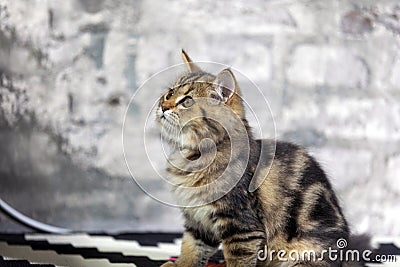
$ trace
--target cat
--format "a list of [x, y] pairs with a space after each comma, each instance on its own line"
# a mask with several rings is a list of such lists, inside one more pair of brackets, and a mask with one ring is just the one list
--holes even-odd
[[[317, 161], [303, 148], [294, 144], [272, 140], [256, 140], [246, 119], [244, 105], [238, 83], [232, 71], [228, 68], [215, 75], [205, 72], [182, 50], [182, 55], [187, 71], [179, 77], [160, 98], [156, 114], [156, 119], [162, 130], [162, 137], [172, 146], [172, 151], [168, 158], [167, 172], [173, 184], [172, 192], [180, 205], [185, 221], [185, 231], [183, 236], [180, 256], [176, 262], [167, 262], [161, 267], [189, 267], [204, 266], [222, 242], [224, 258], [228, 267], [245, 266], [313, 266], [317, 267], [336, 266], [322, 251], [337, 248], [337, 240], [349, 240], [349, 227], [330, 182]], [[301, 255], [308, 250], [314, 251], [319, 258], [317, 260], [304, 258], [296, 260], [281, 261], [276, 254], [265, 260], [259, 258], [263, 248], [276, 251], [283, 250], [287, 252], [295, 250]]]

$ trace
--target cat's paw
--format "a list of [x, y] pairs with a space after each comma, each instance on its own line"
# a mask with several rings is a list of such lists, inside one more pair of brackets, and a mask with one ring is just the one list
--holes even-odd
[[177, 267], [177, 266], [174, 262], [168, 261], [170, 262], [167, 262], [161, 265], [160, 267]]

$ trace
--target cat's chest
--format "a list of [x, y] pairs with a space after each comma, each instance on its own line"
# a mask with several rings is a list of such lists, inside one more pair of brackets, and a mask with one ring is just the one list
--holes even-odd
[[204, 205], [204, 206], [189, 208], [185, 208], [183, 212], [187, 221], [187, 223], [193, 227], [198, 228], [202, 228], [202, 230], [216, 234], [218, 233], [218, 231], [220, 224], [219, 220], [216, 219], [214, 215], [216, 212], [216, 208], [212, 205]]

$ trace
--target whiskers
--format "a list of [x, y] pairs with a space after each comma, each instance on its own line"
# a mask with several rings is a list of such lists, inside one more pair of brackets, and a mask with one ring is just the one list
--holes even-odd
[[177, 114], [170, 112], [166, 112], [163, 114], [161, 114], [160, 119], [162, 125], [162, 129], [161, 130], [162, 136], [166, 138], [168, 142], [177, 143], [179, 140], [180, 133], [179, 118]]

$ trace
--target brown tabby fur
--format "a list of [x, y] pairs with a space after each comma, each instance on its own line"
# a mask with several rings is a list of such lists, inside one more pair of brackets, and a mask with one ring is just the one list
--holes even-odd
[[[204, 266], [222, 242], [224, 257], [228, 267], [243, 266], [347, 266], [343, 264], [330, 262], [326, 259], [318, 261], [279, 262], [276, 257], [265, 261], [257, 260], [257, 252], [267, 244], [269, 250], [301, 251], [314, 250], [317, 254], [329, 247], [335, 248], [338, 238], [349, 239], [349, 229], [330, 183], [317, 162], [303, 148], [293, 144], [271, 140], [254, 140], [246, 120], [239, 86], [232, 72], [228, 69], [223, 70], [216, 76], [202, 71], [182, 50], [182, 55], [188, 69], [160, 99], [157, 114], [157, 120], [164, 128], [163, 136], [175, 148], [170, 156], [167, 170], [175, 186], [173, 190], [178, 202], [190, 207], [182, 207], [186, 230], [183, 236], [181, 255], [175, 263], [169, 262], [161, 266], [191, 267]], [[215, 188], [208, 185], [222, 175], [230, 160], [234, 161], [234, 167], [227, 171], [228, 177], [235, 174], [240, 167], [244, 167], [245, 171], [236, 185], [220, 199], [213, 200], [213, 196], [225, 188]], [[243, 155], [242, 148], [232, 153], [231, 140], [239, 141], [234, 145], [249, 144], [249, 154]], [[235, 120], [219, 111], [222, 105], [229, 107], [240, 120]], [[252, 193], [249, 187], [252, 179], [261, 179], [261, 186]], [[203, 144], [203, 149], [199, 149], [200, 141], [208, 137], [215, 143], [215, 147]], [[211, 106], [197, 100], [205, 98], [217, 101]], [[187, 162], [198, 161], [196, 166], [202, 168], [187, 167]], [[219, 123], [224, 122], [231, 132], [229, 137], [226, 130]], [[197, 189], [189, 192], [179, 188], [181, 186]], [[206, 119], [211, 113], [219, 119]], [[243, 125], [244, 131], [239, 130], [238, 122]], [[198, 205], [202, 201], [211, 202], [204, 205]]]

